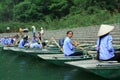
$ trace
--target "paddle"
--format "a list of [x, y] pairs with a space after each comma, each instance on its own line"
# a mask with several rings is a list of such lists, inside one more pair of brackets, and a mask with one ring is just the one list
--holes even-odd
[[84, 54], [90, 55], [91, 56], [87, 50], [86, 50], [82, 47], [78, 46], [79, 42], [78, 41], [74, 41], [75, 44], [77, 44], [76, 48], [78, 48], [84, 51]]
[[53, 40], [60, 50], [61, 51], [63, 52], [63, 50], [60, 45], [59, 45], [54, 37], [50, 38]]
[[79, 46], [79, 49], [83, 50], [85, 53], [86, 54], [88, 55], [88, 51], [83, 48]]
[[42, 41], [38, 38], [37, 38], [39, 43], [42, 44]]
[[51, 42], [51, 38], [52, 39], [51, 37], [49, 41], [48, 39], [48, 42], [46, 46], [49, 46]]

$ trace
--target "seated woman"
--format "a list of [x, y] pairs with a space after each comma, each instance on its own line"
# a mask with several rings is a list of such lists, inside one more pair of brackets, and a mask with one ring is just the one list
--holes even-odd
[[24, 37], [24, 38], [20, 40], [18, 47], [21, 48], [25, 48], [25, 45], [29, 43], [28, 40], [28, 36]]
[[42, 45], [39, 43], [35, 42], [35, 43], [30, 44], [30, 48], [42, 48]]
[[2, 45], [6, 44], [5, 43], [5, 37], [3, 36], [0, 40]]
[[9, 37], [5, 37], [4, 44], [5, 45], [9, 45]]
[[37, 37], [35, 36], [33, 36], [32, 41], [32, 43], [35, 43], [39, 41]]
[[18, 45], [20, 41], [18, 33], [17, 35], [16, 33], [13, 44], [14, 46], [18, 46]]
[[112, 45], [112, 37], [109, 33], [114, 29], [114, 26], [106, 25], [101, 25], [100, 30], [99, 28], [98, 35], [99, 37], [97, 41], [97, 52], [98, 50], [97, 59], [100, 60], [106, 60], [104, 61], [111, 60], [116, 60], [120, 62], [120, 54], [114, 54], [114, 49]]
[[13, 45], [14, 41], [14, 36], [10, 36], [9, 39], [9, 45]]
[[79, 56], [83, 54], [79, 52], [75, 52], [75, 47], [78, 46], [78, 43], [75, 42], [74, 44], [71, 39], [73, 35], [73, 32], [71, 31], [67, 31], [67, 36], [64, 41], [63, 47], [63, 51], [65, 56]]

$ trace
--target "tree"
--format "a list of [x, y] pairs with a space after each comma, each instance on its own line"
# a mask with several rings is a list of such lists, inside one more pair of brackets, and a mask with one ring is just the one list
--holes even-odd
[[42, 13], [38, 13], [37, 10], [37, 6], [34, 4], [30, 2], [24, 1], [26, 2], [22, 2], [15, 6], [14, 9], [14, 20], [18, 21], [16, 20], [25, 22], [30, 21], [34, 21], [40, 19], [38, 18], [42, 16]]
[[69, 15], [70, 9], [71, 7], [73, 3], [72, 4], [72, 0], [55, 0], [57, 1], [53, 0], [52, 1], [52, 2], [50, 6], [49, 7], [49, 11], [53, 14], [54, 14], [55, 17], [60, 18], [67, 15], [68, 13]]

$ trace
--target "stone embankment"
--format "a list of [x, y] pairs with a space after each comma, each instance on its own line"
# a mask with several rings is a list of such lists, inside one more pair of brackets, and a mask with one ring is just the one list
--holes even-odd
[[[44, 38], [50, 39], [51, 36], [54, 36], [58, 41], [58, 39], [66, 37], [66, 33], [68, 30], [72, 30], [74, 33], [73, 38], [71, 39], [79, 41], [81, 45], [82, 44], [91, 44], [95, 45], [98, 37], [97, 38], [97, 33], [99, 29], [99, 26], [95, 26], [93, 27], [80, 27], [71, 29], [59, 30], [46, 31], [45, 36], [44, 34]], [[113, 37], [113, 44], [120, 45], [120, 26], [119, 25], [115, 25], [115, 29], [110, 33]]]
[[[53, 35], [56, 39], [57, 40], [61, 38], [65, 38], [66, 37], [66, 33], [68, 30], [72, 30], [74, 33], [73, 38], [71, 39], [79, 41], [80, 44], [91, 44], [95, 45], [98, 37], [97, 38], [97, 33], [99, 29], [99, 26], [93, 26], [95, 27], [89, 26], [91, 27], [81, 27], [68, 29], [58, 30], [51, 30], [45, 31], [45, 33], [43, 37], [45, 38], [43, 39], [50, 39]], [[120, 25], [115, 25], [115, 29], [110, 33], [113, 37], [113, 44], [120, 45]], [[7, 36], [11, 35], [15, 35], [17, 33], [8, 33], [10, 34], [6, 33], [1, 34]], [[30, 32], [26, 34], [29, 35], [31, 37], [32, 37], [32, 33]]]

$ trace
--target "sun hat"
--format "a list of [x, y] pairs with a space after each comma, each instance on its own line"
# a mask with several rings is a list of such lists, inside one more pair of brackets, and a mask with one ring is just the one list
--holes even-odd
[[99, 29], [98, 34], [98, 36], [102, 36], [110, 32], [114, 29], [114, 26], [102, 24]]

